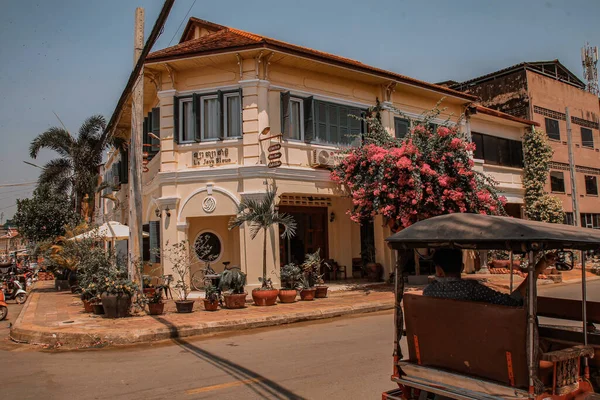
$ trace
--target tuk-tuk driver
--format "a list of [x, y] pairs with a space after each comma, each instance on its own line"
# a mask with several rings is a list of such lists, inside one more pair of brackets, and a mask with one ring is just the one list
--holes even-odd
[[[462, 279], [461, 274], [463, 269], [462, 252], [460, 249], [439, 249], [434, 253], [433, 260], [436, 271], [436, 280], [424, 289], [423, 295], [433, 297], [480, 302], [509, 306], [521, 306], [526, 293], [527, 283], [529, 278], [527, 278], [510, 294], [501, 293], [486, 286], [475, 280], [467, 279]], [[536, 277], [549, 266], [554, 263], [555, 253], [549, 253], [540, 259], [535, 267], [535, 271]]]

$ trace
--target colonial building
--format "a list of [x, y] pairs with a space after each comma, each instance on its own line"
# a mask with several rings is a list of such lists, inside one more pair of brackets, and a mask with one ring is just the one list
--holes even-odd
[[[280, 265], [292, 261], [301, 261], [306, 253], [320, 249], [322, 258], [332, 259], [346, 268], [345, 277], [360, 276], [360, 271], [351, 268], [371, 250], [388, 273], [395, 261], [393, 252], [386, 247], [383, 240], [391, 233], [380, 217], [362, 226], [351, 222], [345, 212], [353, 206], [342, 189], [331, 181], [329, 168], [337, 162], [341, 149], [359, 140], [362, 129], [360, 121], [349, 116], [362, 114], [379, 99], [383, 105], [382, 119], [390, 135], [404, 136], [412, 123], [442, 99], [444, 110], [435, 123], [454, 122], [463, 114], [462, 129], [477, 140], [493, 144], [476, 154], [477, 168], [494, 176], [511, 204], [509, 212], [518, 217], [523, 200], [521, 136], [532, 122], [474, 104], [475, 96], [380, 69], [349, 59], [205, 21], [191, 17], [178, 44], [150, 54], [145, 62], [144, 99], [144, 140], [148, 161], [143, 174], [143, 219], [150, 236], [145, 248], [162, 247], [187, 238], [191, 243], [209, 243], [214, 254], [213, 266], [218, 272], [226, 261], [239, 266], [248, 273], [249, 288], [257, 286], [262, 264], [261, 235], [253, 241], [245, 227], [228, 230], [228, 222], [243, 197], [263, 197], [267, 182], [278, 187], [278, 210], [293, 215], [298, 225], [296, 236], [288, 240], [281, 239], [275, 226], [268, 234], [267, 269], [276, 271]], [[112, 200], [103, 200], [100, 212], [127, 224], [127, 154], [114, 151], [109, 154], [104, 177], [120, 187]], [[127, 137], [131, 128], [130, 105], [122, 110], [115, 133]], [[161, 259], [164, 274], [172, 271], [168, 260]], [[390, 111], [391, 105], [404, 113], [401, 117]]]
[[600, 202], [598, 198], [598, 180], [600, 180], [600, 141], [599, 126], [600, 106], [598, 97], [585, 90], [586, 85], [574, 74], [562, 65], [558, 60], [552, 61], [526, 62], [460, 83], [447, 82], [449, 87], [478, 96], [482, 99], [481, 104], [518, 117], [533, 120], [539, 123], [546, 133], [554, 152], [553, 160], [545, 190], [563, 200], [563, 208], [567, 213], [567, 223], [573, 224], [573, 202], [568, 160], [566, 107], [569, 107], [575, 168], [576, 192], [580, 214], [579, 222], [581, 226], [600, 229]]

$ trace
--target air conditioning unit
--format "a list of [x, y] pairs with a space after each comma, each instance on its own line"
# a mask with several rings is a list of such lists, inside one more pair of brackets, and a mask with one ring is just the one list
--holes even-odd
[[322, 150], [313, 150], [312, 158], [311, 163], [311, 167], [319, 168], [318, 167], [324, 168], [331, 167], [335, 165], [334, 160], [334, 151], [325, 150], [321, 149]]

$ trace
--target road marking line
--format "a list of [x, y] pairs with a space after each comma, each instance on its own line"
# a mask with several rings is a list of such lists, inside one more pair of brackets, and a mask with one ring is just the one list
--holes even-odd
[[226, 383], [210, 386], [203, 387], [195, 389], [186, 390], [186, 394], [190, 395], [191, 394], [195, 394], [208, 392], [222, 389], [251, 384], [259, 382], [263, 380], [263, 378], [254, 378], [232, 382]]

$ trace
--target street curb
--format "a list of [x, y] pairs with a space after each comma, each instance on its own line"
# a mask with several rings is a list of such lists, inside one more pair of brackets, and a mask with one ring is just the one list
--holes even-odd
[[[545, 288], [547, 287], [550, 288], [554, 288], [567, 285], [581, 283], [583, 279], [579, 278], [576, 278], [578, 279], [573, 279], [549, 285], [545, 285], [541, 287]], [[596, 276], [594, 277], [586, 277], [586, 283], [589, 282], [593, 281], [600, 280], [600, 276]], [[540, 287], [538, 287], [539, 291]]]
[[[172, 324], [166, 320], [161, 321], [167, 326], [157, 329], [127, 330], [123, 329], [115, 330], [99, 335], [92, 332], [66, 332], [56, 328], [44, 327], [29, 323], [23, 323], [23, 317], [30, 303], [26, 304], [10, 332], [10, 337], [14, 342], [54, 347], [71, 348], [105, 347], [112, 345], [124, 345], [155, 342], [163, 340], [245, 330], [333, 318], [341, 316], [368, 313], [394, 309], [394, 303], [392, 298], [390, 301], [380, 301], [368, 303], [362, 303], [314, 310], [283, 312], [281, 314], [219, 321], [199, 321], [192, 324], [184, 324], [168, 327]], [[156, 319], [161, 320], [160, 315]]]

